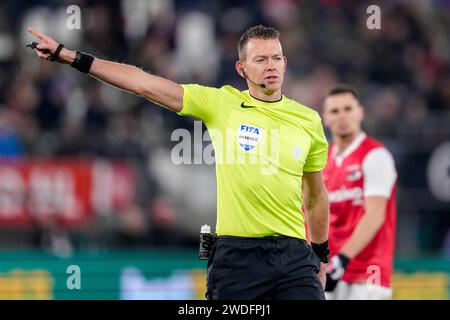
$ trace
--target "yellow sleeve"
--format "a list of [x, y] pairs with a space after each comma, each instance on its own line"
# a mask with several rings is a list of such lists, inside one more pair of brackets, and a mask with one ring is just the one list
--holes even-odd
[[182, 86], [184, 91], [183, 94], [183, 106], [182, 110], [176, 113], [182, 116], [193, 116], [201, 120], [206, 123], [212, 120], [213, 116], [218, 112], [215, 107], [219, 102], [220, 96], [219, 89], [210, 87], [203, 86], [195, 84], [186, 84]]
[[315, 131], [313, 133], [313, 142], [309, 151], [304, 167], [304, 172], [317, 172], [323, 170], [327, 163], [328, 149], [328, 143], [325, 136], [320, 116], [319, 115]]

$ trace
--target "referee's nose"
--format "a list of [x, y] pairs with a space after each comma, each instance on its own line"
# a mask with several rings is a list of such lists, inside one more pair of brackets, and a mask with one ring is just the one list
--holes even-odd
[[269, 57], [268, 62], [266, 67], [267, 71], [272, 71], [276, 70], [276, 66], [273, 59], [271, 57], [270, 59]]

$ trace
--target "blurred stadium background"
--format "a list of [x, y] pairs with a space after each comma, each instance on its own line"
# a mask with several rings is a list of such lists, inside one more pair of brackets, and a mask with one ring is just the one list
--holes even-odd
[[[281, 31], [285, 54], [289, 62], [284, 94], [320, 111], [323, 93], [332, 83], [345, 81], [353, 84], [360, 90], [366, 110], [365, 130], [384, 142], [394, 155], [399, 173], [398, 214], [394, 291], [395, 299], [449, 299], [450, 289], [450, 0], [362, 1], [326, 0], [315, 1], [281, 0], [240, 1], [172, 0], [55, 1], [50, 0], [10, 1], [0, 0], [0, 299], [203, 299], [205, 262], [197, 260], [198, 234], [201, 224], [215, 225], [215, 166], [206, 163], [176, 165], [171, 160], [172, 149], [178, 142], [170, 138], [175, 129], [194, 130], [194, 120], [180, 117], [143, 99], [112, 88], [64, 66], [41, 61], [24, 45], [33, 39], [26, 32], [26, 26], [33, 26], [71, 48], [89, 52], [99, 57], [137, 65], [150, 72], [184, 83], [198, 83], [214, 86], [230, 84], [243, 89], [246, 83], [234, 72], [238, 38], [248, 26], [261, 23], [274, 26]], [[366, 8], [374, 3], [381, 8], [381, 30], [368, 30]], [[78, 5], [81, 10], [81, 28], [73, 30], [66, 27], [69, 5]], [[205, 150], [209, 142], [196, 135], [192, 140], [192, 150]], [[81, 289], [77, 289], [76, 274], [69, 266], [79, 267]]]

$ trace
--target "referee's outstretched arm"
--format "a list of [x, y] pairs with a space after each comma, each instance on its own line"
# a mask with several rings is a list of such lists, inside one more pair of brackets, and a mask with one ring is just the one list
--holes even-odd
[[[158, 104], [177, 112], [181, 111], [183, 104], [183, 88], [178, 84], [167, 79], [152, 75], [134, 66], [94, 58], [87, 73], [96, 78], [114, 86], [144, 97]], [[57, 50], [59, 45], [55, 40], [30, 27], [27, 30], [41, 41], [35, 48], [38, 57], [47, 60], [53, 56]], [[56, 58], [57, 62], [73, 65], [74, 60], [76, 59], [77, 53], [63, 47]]]

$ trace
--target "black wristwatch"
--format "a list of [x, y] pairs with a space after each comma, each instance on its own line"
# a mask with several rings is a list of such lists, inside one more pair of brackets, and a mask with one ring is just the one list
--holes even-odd
[[330, 252], [328, 245], [328, 240], [320, 244], [312, 243], [311, 244], [312, 249], [314, 252], [319, 258], [321, 263], [327, 263], [329, 262], [329, 258]]

